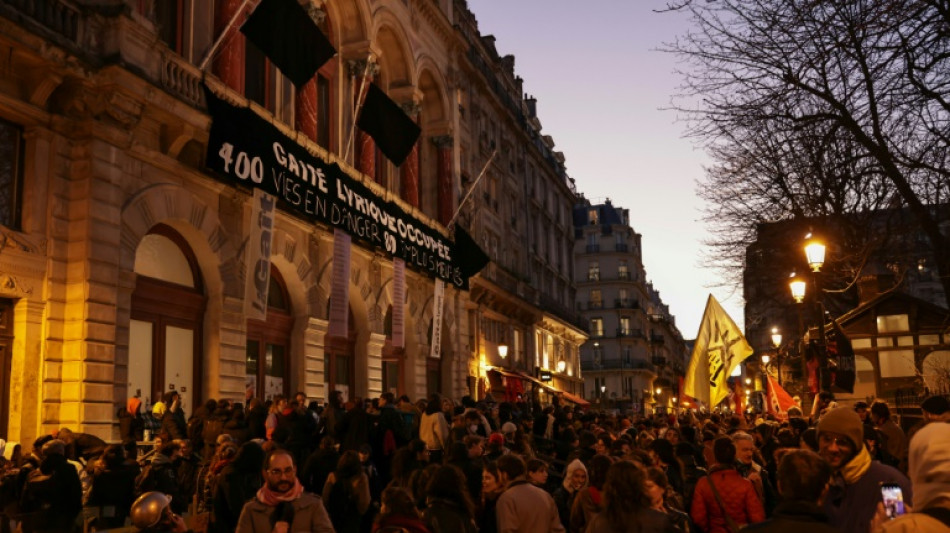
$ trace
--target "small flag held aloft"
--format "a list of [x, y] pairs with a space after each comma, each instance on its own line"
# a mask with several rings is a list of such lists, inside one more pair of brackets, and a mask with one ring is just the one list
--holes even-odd
[[421, 132], [419, 126], [393, 101], [380, 89], [370, 83], [357, 123], [358, 127], [372, 137], [381, 151], [395, 165], [401, 165], [412, 150]]
[[241, 32], [255, 45], [298, 87], [304, 85], [312, 78], [320, 67], [336, 54], [336, 50], [297, 0], [262, 0], [241, 28]]

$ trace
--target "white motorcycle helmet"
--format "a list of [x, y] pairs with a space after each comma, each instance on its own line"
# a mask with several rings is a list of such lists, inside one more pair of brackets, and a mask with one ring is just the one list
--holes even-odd
[[171, 504], [171, 497], [163, 493], [155, 491], [151, 491], [142, 494], [132, 505], [130, 513], [132, 525], [140, 529], [145, 529], [153, 526], [157, 524], [161, 521], [164, 511]]

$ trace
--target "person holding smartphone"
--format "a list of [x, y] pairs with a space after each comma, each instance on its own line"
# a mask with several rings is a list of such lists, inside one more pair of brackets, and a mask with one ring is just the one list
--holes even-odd
[[881, 485], [882, 501], [878, 506], [877, 513], [872, 524], [871, 533], [950, 533], [950, 424], [939, 422], [931, 422], [922, 428], [911, 438], [909, 450], [909, 473], [914, 489], [912, 510], [908, 505], [907, 494], [898, 494], [893, 485]]
[[822, 505], [830, 520], [830, 524], [845, 533], [866, 533], [882, 499], [881, 484], [895, 484], [901, 489], [904, 500], [908, 501], [913, 497], [910, 481], [898, 470], [873, 460], [865, 446], [863, 424], [857, 413], [849, 407], [838, 407], [827, 412], [820, 420], [817, 426], [819, 453], [830, 465], [833, 471], [832, 483]]

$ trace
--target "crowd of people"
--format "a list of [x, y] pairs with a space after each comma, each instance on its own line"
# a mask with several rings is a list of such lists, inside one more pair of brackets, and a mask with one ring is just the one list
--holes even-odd
[[336, 391], [323, 406], [301, 394], [242, 404], [209, 400], [186, 418], [176, 392], [170, 392], [146, 414], [136, 397], [117, 413], [122, 442], [110, 444], [94, 436], [63, 429], [35, 440], [31, 450], [9, 450], [2, 465], [0, 532], [70, 532], [132, 527], [134, 531], [185, 533], [189, 526], [212, 532], [263, 533], [297, 531], [356, 533], [592, 532], [733, 533], [740, 531], [877, 533], [950, 531], [950, 405], [945, 397], [933, 396], [923, 403], [924, 420], [904, 433], [883, 401], [838, 408], [824, 392], [809, 417], [795, 406], [781, 418], [688, 411], [648, 416], [576, 410], [562, 404], [544, 406], [521, 402], [490, 403], [465, 397], [458, 403], [435, 394], [415, 402], [388, 392], [371, 401], [345, 401]]

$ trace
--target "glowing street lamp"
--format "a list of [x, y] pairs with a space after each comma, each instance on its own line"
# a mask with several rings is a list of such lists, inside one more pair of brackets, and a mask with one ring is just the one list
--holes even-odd
[[508, 346], [504, 344], [500, 344], [499, 346], [498, 344], [498, 355], [503, 359], [507, 358], [508, 352]]
[[807, 260], [807, 261], [813, 272], [819, 272], [824, 263], [826, 247], [824, 243], [816, 239], [809, 233], [806, 237], [806, 244], [804, 248]]
[[781, 344], [783, 339], [782, 335], [777, 327], [773, 327], [771, 331], [771, 340], [774, 347], [778, 348]]
[[804, 300], [806, 292], [806, 282], [802, 279], [797, 277], [793, 277], [789, 283], [790, 288], [792, 296], [796, 303], [802, 303]]
[[557, 365], [557, 369], [559, 373], [563, 373], [565, 371], [566, 367], [566, 360], [562, 359], [558, 361]]

